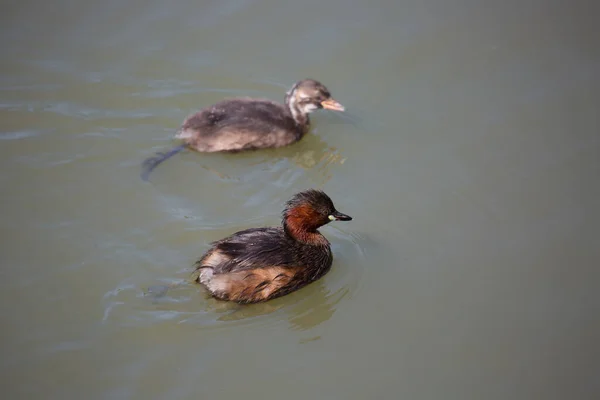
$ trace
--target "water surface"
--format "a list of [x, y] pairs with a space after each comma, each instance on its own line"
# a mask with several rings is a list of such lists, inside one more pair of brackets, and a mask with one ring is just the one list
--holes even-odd
[[[2, 61], [0, 83], [0, 179], [3, 200], [1, 261], [2, 391], [6, 398], [97, 399], [199, 398], [298, 399], [593, 399], [600, 393], [598, 343], [600, 241], [599, 237], [600, 109], [598, 9], [591, 2], [426, 0], [363, 2], [189, 1], [82, 2], [26, 0], [6, 6], [2, 19]], [[293, 194], [308, 187], [322, 188], [353, 221], [324, 227], [336, 257], [332, 271], [321, 280], [300, 291], [268, 303], [243, 307], [217, 302], [196, 286], [180, 284], [161, 297], [147, 295], [148, 288], [182, 282], [210, 241], [251, 226], [278, 224], [283, 203]], [[291, 84], [305, 76], [321, 80], [347, 109], [345, 114], [317, 112], [309, 136], [289, 148], [233, 155], [183, 153], [160, 166], [146, 184], [138, 178], [142, 159], [176, 144], [171, 136], [186, 115], [225, 97], [248, 95], [281, 100]]]

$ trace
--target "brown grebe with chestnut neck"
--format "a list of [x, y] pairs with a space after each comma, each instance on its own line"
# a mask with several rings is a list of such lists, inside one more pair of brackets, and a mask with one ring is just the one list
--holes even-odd
[[312, 189], [298, 193], [288, 201], [285, 208], [281, 227], [271, 227], [253, 228], [241, 231], [221, 240], [212, 243], [211, 247], [196, 264], [196, 269], [192, 276], [193, 280], [202, 284], [215, 298], [242, 303], [256, 303], [282, 296], [299, 289], [322, 277], [330, 270], [333, 259], [329, 241], [319, 232], [318, 228], [332, 221], [351, 221], [351, 217], [336, 210], [332, 201], [324, 192]]

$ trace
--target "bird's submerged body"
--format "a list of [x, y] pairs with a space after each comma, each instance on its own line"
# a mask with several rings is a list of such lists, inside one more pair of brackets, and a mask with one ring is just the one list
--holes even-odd
[[243, 303], [255, 303], [279, 297], [301, 288], [325, 275], [331, 268], [333, 258], [329, 242], [316, 228], [335, 220], [351, 220], [350, 216], [337, 212], [328, 196], [321, 191], [310, 190], [298, 194], [288, 202], [281, 227], [253, 228], [241, 231], [213, 243], [208, 251], [198, 260], [193, 279], [205, 286], [215, 298]]

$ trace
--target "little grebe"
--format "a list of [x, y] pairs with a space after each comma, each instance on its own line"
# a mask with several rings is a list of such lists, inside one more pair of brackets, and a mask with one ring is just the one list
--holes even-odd
[[187, 148], [200, 152], [239, 151], [263, 148], [272, 148], [285, 146], [300, 140], [305, 134], [309, 125], [309, 113], [322, 108], [344, 112], [344, 107], [332, 98], [327, 88], [316, 80], [307, 79], [297, 82], [286, 94], [284, 105], [264, 99], [240, 98], [225, 100], [187, 117], [175, 137], [181, 140], [185, 143], [165, 153], [160, 153], [144, 161], [141, 177], [146, 180], [153, 169], [170, 157]]
[[282, 296], [299, 289], [325, 275], [330, 269], [333, 259], [329, 241], [317, 229], [333, 220], [350, 221], [351, 217], [337, 211], [332, 201], [324, 192], [316, 190], [308, 190], [299, 193], [287, 202], [283, 215], [282, 227], [273, 227], [253, 228], [241, 231], [221, 240], [212, 243], [211, 247], [196, 264], [196, 269], [192, 276], [192, 280], [203, 284], [215, 298], [242, 303], [255, 303]]

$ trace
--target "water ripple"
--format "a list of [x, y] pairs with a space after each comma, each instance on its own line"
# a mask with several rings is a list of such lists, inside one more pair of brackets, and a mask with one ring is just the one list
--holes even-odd
[[8, 132], [0, 132], [0, 140], [16, 140], [33, 137], [40, 136], [46, 133], [53, 132], [55, 130], [38, 130], [29, 129], [25, 130], [16, 131]]

